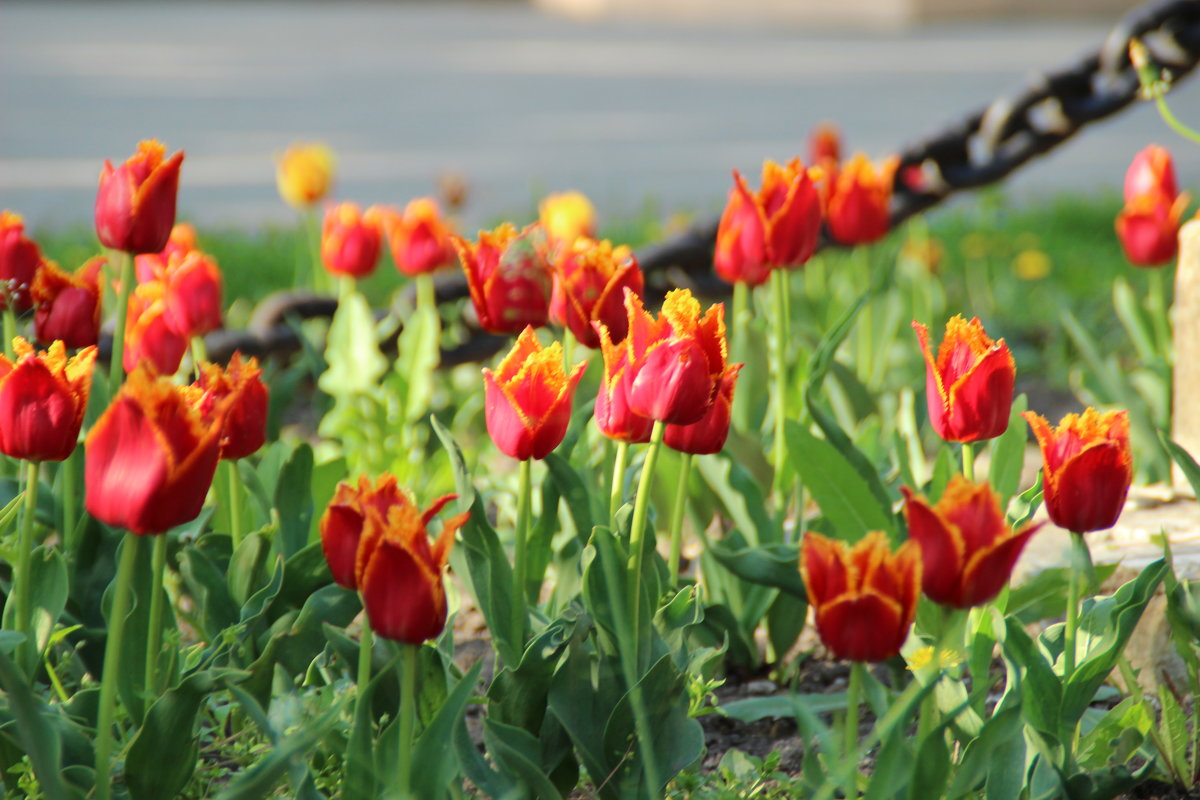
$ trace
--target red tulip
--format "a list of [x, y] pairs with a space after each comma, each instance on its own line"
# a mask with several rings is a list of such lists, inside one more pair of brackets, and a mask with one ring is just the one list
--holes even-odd
[[808, 138], [809, 154], [809, 163], [818, 165], [829, 163], [835, 165], [841, 161], [841, 134], [837, 124], [830, 122], [823, 122], [814, 127], [811, 131]]
[[215, 364], [202, 364], [199, 380], [192, 385], [202, 398], [201, 409], [206, 415], [219, 408], [226, 409], [225, 426], [221, 440], [221, 459], [230, 460], [241, 459], [259, 450], [265, 444], [269, 398], [268, 390], [261, 378], [261, 370], [256, 359], [243, 360], [240, 352], [235, 352], [226, 370]]
[[187, 387], [173, 385], [168, 377], [155, 378], [144, 365], [131, 372], [118, 395], [97, 421], [86, 439], [86, 510], [108, 526], [121, 527], [139, 535], [157, 534], [197, 518], [212, 481], [219, 458], [221, 433], [224, 426], [224, 409], [218, 409], [207, 420], [193, 404]]
[[375, 508], [367, 507], [364, 529], [356, 560], [356, 575], [364, 606], [374, 632], [379, 636], [403, 643], [418, 644], [438, 636], [445, 627], [447, 607], [442, 573], [454, 542], [455, 533], [469, 518], [470, 512], [459, 513], [446, 520], [436, 540], [431, 543], [427, 531], [428, 522], [456, 495], [447, 495], [437, 500], [422, 514], [408, 498], [387, 508], [386, 516]]
[[492, 333], [505, 334], [518, 333], [528, 326], [539, 327], [546, 324], [549, 314], [549, 302], [553, 283], [551, 269], [543, 254], [544, 248], [539, 240], [544, 235], [537, 226], [527, 226], [519, 235], [511, 224], [505, 223], [490, 232], [480, 231], [478, 244], [472, 244], [456, 236], [451, 237], [465, 273], [474, 307], [481, 327]]
[[381, 250], [383, 213], [378, 207], [372, 206], [363, 213], [355, 203], [343, 203], [329, 208], [325, 216], [322, 230], [321, 249], [322, 262], [329, 273], [360, 278], [370, 275], [376, 267]]
[[863, 244], [873, 242], [886, 235], [890, 227], [890, 201], [898, 160], [892, 157], [877, 169], [863, 154], [856, 154], [829, 182], [826, 218], [830, 233], [834, 239], [843, 244]]
[[905, 512], [910, 536], [920, 547], [923, 561], [922, 578], [924, 592], [935, 602], [962, 609], [986, 603], [998, 595], [1011, 574], [1014, 565], [1029, 538], [1041, 527], [1041, 523], [1026, 526], [1015, 531], [1010, 528], [1000, 507], [1000, 498], [987, 483], [972, 483], [959, 474], [951, 478], [939, 502], [931, 506], [924, 497], [916, 496], [906, 487], [900, 487], [905, 499]]
[[627, 289], [625, 295], [629, 332], [622, 346], [626, 348], [630, 375], [628, 390], [629, 407], [634, 413], [670, 424], [687, 425], [700, 421], [710, 409], [719, 382], [726, 372], [727, 345], [725, 332], [723, 304], [714, 304], [701, 319], [699, 303], [686, 288], [668, 292], [658, 320], [644, 310], [641, 298]]
[[1044, 461], [1043, 474], [1043, 492], [1046, 509], [1052, 522], [1059, 527], [1078, 533], [1107, 529], [1115, 524], [1121, 513], [1132, 479], [1132, 457], [1130, 448], [1128, 415], [1126, 411], [1098, 412], [1090, 407], [1081, 415], [1067, 414], [1056, 428], [1051, 428], [1047, 420], [1030, 411], [1024, 415], [1040, 445]]
[[218, 329], [222, 326], [222, 273], [213, 258], [197, 250], [193, 250], [185, 254], [170, 256], [163, 278], [164, 288], [163, 304], [166, 323], [180, 336], [187, 339]]
[[88, 401], [93, 367], [97, 352], [94, 346], [86, 347], [68, 360], [63, 342], [52, 343], [48, 351], [38, 352], [23, 338], [14, 339], [16, 364], [0, 354], [0, 451], [12, 458], [34, 461], [63, 461], [75, 450]]
[[883, 661], [899, 653], [914, 619], [921, 586], [921, 564], [919, 546], [911, 539], [893, 553], [884, 532], [872, 531], [851, 548], [842, 542], [811, 532], [805, 534], [800, 553], [801, 571], [814, 612], [819, 637], [837, 658], [859, 661]]
[[718, 385], [714, 400], [709, 410], [703, 418], [697, 422], [689, 425], [666, 425], [664, 433], [664, 442], [674, 450], [695, 455], [714, 454], [720, 452], [724, 447], [730, 427], [733, 395], [739, 371], [744, 365], [736, 364], [728, 366]]
[[546, 348], [542, 347], [533, 328], [526, 327], [509, 353], [502, 361], [495, 372], [485, 368], [485, 413], [488, 432], [498, 449], [517, 460], [542, 459], [561, 443], [569, 423], [573, 393], [586, 368], [586, 362], [579, 362], [568, 377], [563, 366], [563, 354], [561, 344], [557, 342]]
[[69, 348], [78, 348], [96, 344], [99, 336], [101, 295], [100, 288], [100, 277], [107, 260], [99, 255], [89, 260], [73, 274], [64, 272], [52, 262], [45, 262], [34, 278], [31, 295], [35, 307], [34, 324], [37, 340], [47, 344], [59, 339]]
[[179, 368], [188, 346], [188, 340], [175, 331], [168, 319], [163, 294], [164, 288], [159, 281], [138, 285], [129, 297], [124, 348], [123, 364], [127, 372], [132, 372], [141, 360], [149, 360], [157, 373], [163, 375], [173, 375]]
[[634, 413], [629, 406], [628, 392], [631, 381], [628, 358], [628, 348], [614, 344], [607, 329], [601, 322], [594, 323], [599, 335], [604, 363], [604, 372], [594, 410], [594, 418], [600, 431], [608, 438], [631, 443], [645, 443], [650, 441], [654, 420]]
[[44, 261], [38, 245], [24, 235], [24, 222], [20, 215], [6, 210], [0, 212], [0, 309], [6, 308], [11, 296], [14, 309], [19, 312], [27, 310], [31, 305], [30, 290], [36, 275]]
[[804, 263], [813, 255], [819, 235], [821, 220], [821, 206], [819, 194], [807, 171], [797, 158], [784, 167], [769, 160], [764, 163], [761, 188], [757, 194], [752, 193], [740, 173], [733, 171], [735, 182], [719, 225], [713, 267], [722, 279], [730, 283], [743, 282], [753, 286], [766, 282], [772, 268], [784, 268]]
[[135, 273], [138, 284], [164, 278], [170, 258], [175, 255], [183, 256], [198, 248], [195, 227], [188, 223], [180, 223], [173, 226], [166, 245], [160, 252], [136, 255], [135, 260]]
[[340, 482], [319, 523], [323, 551], [335, 582], [345, 588], [356, 592], [359, 586], [356, 574], [358, 554], [368, 509], [372, 507], [385, 519], [390, 506], [408, 503], [392, 475], [386, 473], [373, 485], [366, 476], [360, 476], [357, 485]]
[[155, 139], [139, 142], [137, 152], [115, 170], [110, 161], [106, 160], [100, 176], [95, 208], [95, 224], [98, 236], [103, 246], [136, 254], [160, 252], [167, 243], [175, 219], [180, 167], [185, 154], [181, 151], [164, 161], [165, 147]]
[[1156, 267], [1173, 261], [1178, 251], [1178, 234], [1181, 218], [1191, 198], [1186, 194], [1180, 195], [1173, 201], [1167, 201], [1164, 197], [1152, 194], [1139, 196], [1128, 202], [1116, 218], [1115, 229], [1127, 259], [1134, 265], [1140, 267]]
[[1124, 183], [1124, 200], [1128, 205], [1141, 197], [1151, 196], [1164, 199], [1169, 206], [1179, 195], [1172, 158], [1168, 150], [1158, 145], [1152, 144], [1137, 153], [1127, 170]]
[[600, 338], [592, 322], [602, 322], [617, 341], [624, 339], [627, 331], [627, 317], [624, 305], [624, 289], [628, 288], [640, 296], [644, 288], [644, 279], [635, 257], [627, 246], [614, 247], [607, 240], [599, 242], [580, 236], [565, 252], [557, 265], [549, 317], [556, 323], [569, 329], [578, 341], [588, 347], [600, 347]]
[[399, 271], [406, 275], [413, 276], [430, 273], [450, 263], [455, 255], [450, 239], [452, 229], [442, 216], [437, 202], [433, 198], [426, 197], [413, 200], [406, 205], [403, 213], [391, 212], [384, 217], [384, 228], [395, 265]]
[[927, 400], [930, 422], [939, 436], [948, 441], [973, 442], [997, 437], [1007, 429], [1011, 407], [1015, 377], [1015, 362], [1003, 339], [994, 341], [988, 337], [978, 317], [966, 322], [960, 314], [947, 321], [945, 336], [938, 350], [936, 362], [931, 352], [927, 326], [912, 322], [927, 364]]

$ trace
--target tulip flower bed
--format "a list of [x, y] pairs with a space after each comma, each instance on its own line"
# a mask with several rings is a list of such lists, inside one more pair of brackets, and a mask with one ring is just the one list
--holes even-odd
[[[1171, 335], [1162, 272], [1123, 273], [1115, 229], [1133, 264], [1169, 260], [1183, 205], [1167, 152], [1150, 148], [1129, 167], [1124, 211], [1069, 208], [984, 234], [951, 219], [888, 231], [893, 165], [840, 156], [827, 132], [808, 161], [766, 162], [759, 187], [736, 172], [715, 244], [714, 273], [731, 286], [730, 307], [681, 288], [655, 293], [627, 243], [599, 240], [592, 206], [578, 193], [547, 197], [535, 221], [462, 236], [431, 198], [396, 209], [328, 203], [335, 159], [320, 145], [291, 149], [279, 161], [280, 195], [303, 215], [297, 242], [275, 233], [278, 285], [233, 277], [258, 263], [247, 248], [174, 223], [184, 156], [147, 141], [121, 166], [103, 165], [95, 208], [97, 247], [68, 259], [64, 242], [38, 247], [14, 212], [0, 216], [6, 354], [0, 360], [0, 523], [5, 601], [0, 647], [0, 776], [7, 794], [43, 798], [657, 798], [666, 797], [1111, 798], [1146, 784], [1185, 791], [1200, 777], [1194, 708], [1200, 689], [1198, 593], [1165, 555], [1110, 592], [1098, 588], [1111, 568], [1092, 565], [1087, 534], [1117, 525], [1131, 482], [1167, 479], [1172, 461], [1199, 483], [1200, 467], [1169, 438]], [[301, 325], [305, 349], [289, 361], [208, 363], [204, 336], [238, 315], [229, 305], [287, 285], [337, 294], [333, 318]], [[1138, 619], [1160, 593], [1188, 680], [1147, 694], [1125, 653]], [[1016, 559], [1051, 524], [1070, 532], [1072, 563], [1010, 585]], [[506, 338], [504, 352], [487, 364], [440, 369], [440, 352], [476, 327]], [[461, 268], [470, 301], [438, 307], [431, 274]], [[720, 738], [766, 721], [781, 726], [749, 755]], [[308, 396], [305, 422], [283, 424], [293, 394]], [[1094, 264], [1074, 260], [1094, 250], [1112, 266], [1102, 287]], [[95, 345], [111, 319], [113, 357], [104, 366]], [[1086, 398], [1048, 409], [1046, 386]], [[815, 252], [822, 230], [845, 249]], [[385, 251], [398, 271], [375, 273]]]

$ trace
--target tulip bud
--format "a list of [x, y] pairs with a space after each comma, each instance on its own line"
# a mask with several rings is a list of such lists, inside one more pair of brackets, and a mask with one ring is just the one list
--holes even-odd
[[321, 249], [322, 262], [329, 273], [360, 278], [372, 274], [377, 264], [381, 248], [383, 215], [380, 208], [373, 206], [362, 212], [355, 203], [343, 203], [329, 209], [325, 216], [322, 232]]
[[918, 544], [910, 540], [893, 553], [883, 532], [873, 530], [851, 547], [842, 542], [811, 532], [805, 534], [800, 553], [801, 571], [814, 612], [819, 636], [835, 657], [856, 661], [883, 661], [899, 653], [914, 619], [921, 586], [921, 565]]
[[1158, 145], [1151, 144], [1137, 153], [1127, 170], [1124, 183], [1124, 200], [1127, 204], [1132, 203], [1138, 198], [1149, 196], [1164, 199], [1169, 207], [1179, 194], [1172, 158], [1169, 151]]
[[163, 303], [166, 322], [181, 338], [188, 339], [219, 329], [222, 325], [222, 273], [213, 258], [197, 250], [193, 250], [183, 255], [172, 255], [165, 270]]
[[384, 216], [384, 228], [395, 265], [401, 273], [411, 276], [430, 273], [450, 263], [454, 257], [454, 251], [450, 240], [451, 228], [442, 217], [436, 200], [426, 197], [416, 199], [408, 203], [402, 213], [390, 212]]
[[614, 247], [607, 240], [599, 242], [581, 236], [565, 251], [556, 267], [555, 279], [549, 315], [555, 323], [568, 328], [580, 343], [592, 348], [600, 347], [600, 340], [593, 323], [602, 323], [617, 342], [623, 340], [627, 331], [627, 316], [624, 304], [624, 289], [628, 288], [640, 296], [644, 288], [644, 278], [635, 258], [627, 246]]
[[149, 361], [157, 374], [170, 376], [178, 371], [188, 345], [188, 340], [179, 334], [169, 323], [163, 296], [164, 288], [159, 281], [138, 285], [129, 297], [123, 362], [126, 372], [132, 372], [141, 360]]
[[225, 427], [222, 433], [220, 458], [224, 460], [237, 460], [253, 454], [265, 444], [269, 395], [268, 390], [261, 378], [261, 371], [255, 358], [243, 361], [240, 352], [235, 352], [225, 371], [215, 364], [202, 364], [199, 378], [192, 386], [201, 396], [201, 408], [206, 417], [219, 407], [226, 410]]
[[545, 258], [539, 239], [544, 235], [537, 226], [527, 226], [519, 235], [511, 224], [505, 223], [490, 232], [480, 231], [478, 244], [470, 243], [456, 236], [451, 237], [464, 270], [473, 304], [481, 327], [488, 332], [500, 334], [518, 333], [528, 326], [539, 327], [545, 325], [548, 319], [552, 280], [551, 269]]
[[1178, 234], [1181, 218], [1190, 199], [1185, 192], [1169, 202], [1162, 196], [1153, 194], [1139, 196], [1126, 204], [1115, 221], [1115, 229], [1127, 259], [1136, 267], [1152, 267], [1161, 266], [1174, 260], [1178, 251]]
[[99, 336], [101, 295], [99, 282], [101, 273], [108, 260], [99, 255], [89, 260], [73, 274], [64, 272], [52, 262], [45, 262], [34, 278], [31, 294], [35, 307], [34, 324], [37, 339], [45, 345], [60, 339], [68, 348], [78, 348], [96, 344]]
[[335, 166], [335, 156], [331, 149], [320, 143], [299, 143], [291, 146], [277, 159], [276, 174], [278, 192], [284, 201], [296, 208], [307, 208], [324, 198], [331, 188]]
[[323, 551], [335, 583], [354, 592], [359, 589], [356, 573], [358, 554], [368, 508], [372, 508], [385, 518], [390, 507], [408, 502], [400, 490], [394, 477], [386, 473], [373, 485], [366, 476], [360, 476], [357, 485], [340, 482], [319, 523]]
[[1115, 525], [1123, 508], [1132, 479], [1132, 458], [1129, 440], [1129, 421], [1127, 411], [1098, 412], [1089, 406], [1082, 415], [1067, 414], [1056, 428], [1051, 428], [1047, 420], [1030, 411], [1024, 414], [1040, 446], [1044, 460], [1043, 475], [1043, 496], [1048, 515], [1055, 525], [1076, 533], [1107, 529]]
[[11, 297], [15, 311], [21, 312], [27, 310], [31, 305], [30, 290], [36, 275], [43, 263], [43, 258], [38, 245], [24, 235], [24, 223], [21, 215], [5, 210], [0, 212], [0, 309], [6, 308]]
[[131, 372], [118, 395], [96, 422], [86, 440], [86, 508], [96, 519], [139, 535], [158, 534], [197, 518], [210, 487], [219, 458], [221, 432], [224, 426], [224, 410], [219, 408], [206, 420], [192, 403], [188, 387], [176, 386], [166, 377], [154, 378], [147, 367], [140, 367]]
[[935, 360], [930, 349], [927, 327], [914, 321], [912, 325], [917, 334], [927, 367], [927, 403], [930, 421], [938, 435], [948, 441], [973, 442], [997, 437], [1007, 429], [1015, 380], [1015, 362], [1003, 339], [994, 341], [988, 337], [978, 317], [966, 322], [960, 314], [947, 321], [945, 335]]
[[14, 339], [16, 363], [0, 354], [0, 451], [12, 458], [34, 461], [63, 461], [75, 450], [90, 392], [92, 371], [97, 352], [95, 346], [87, 347], [68, 360], [62, 341], [50, 345], [49, 351], [37, 352], [25, 339]]
[[849, 245], [871, 243], [886, 235], [890, 227], [890, 202], [895, 174], [899, 161], [893, 156], [877, 169], [863, 154], [856, 154], [829, 183], [829, 196], [827, 202], [827, 223], [831, 236], [840, 243]]
[[628, 392], [631, 381], [628, 358], [629, 352], [627, 347], [614, 344], [606, 327], [601, 322], [594, 322], [599, 335], [604, 363], [604, 372], [594, 410], [594, 418], [600, 431], [608, 438], [631, 443], [645, 443], [650, 441], [654, 420], [634, 413], [629, 406]]
[[837, 124], [830, 122], [822, 122], [812, 129], [808, 137], [809, 155], [809, 164], [821, 164], [829, 162], [835, 165], [841, 161], [841, 134]]
[[95, 224], [98, 237], [104, 246], [134, 254], [160, 252], [167, 243], [175, 218], [180, 168], [184, 155], [182, 150], [164, 162], [165, 147], [154, 139], [140, 142], [134, 155], [115, 170], [107, 159], [101, 172], [95, 207]]
[[526, 327], [509, 353], [502, 361], [495, 372], [485, 368], [485, 413], [488, 432], [498, 449], [517, 460], [542, 459], [561, 443], [569, 423], [574, 389], [586, 369], [586, 362], [579, 362], [568, 377], [563, 367], [562, 345], [556, 342], [546, 349], [542, 347], [533, 328]]

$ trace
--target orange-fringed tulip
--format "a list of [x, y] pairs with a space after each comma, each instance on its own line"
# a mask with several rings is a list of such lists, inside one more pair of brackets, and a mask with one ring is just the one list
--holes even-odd
[[470, 511], [447, 518], [437, 539], [431, 542], [427, 530], [429, 523], [456, 495], [447, 495], [437, 500], [423, 513], [408, 499], [388, 507], [385, 515], [375, 508], [367, 506], [365, 525], [356, 560], [356, 575], [364, 606], [374, 632], [379, 636], [407, 644], [418, 644], [438, 636], [445, 626], [447, 610], [443, 573], [457, 530], [468, 520]]
[[664, 443], [674, 450], [695, 455], [715, 454], [722, 450], [727, 438], [731, 421], [732, 402], [738, 374], [743, 364], [728, 365], [719, 383], [712, 404], [703, 419], [689, 425], [666, 425], [664, 432]]
[[935, 359], [930, 348], [928, 328], [918, 322], [913, 323], [927, 366], [927, 406], [931, 424], [940, 437], [948, 441], [972, 442], [994, 438], [1007, 429], [1011, 407], [1015, 377], [1015, 362], [1004, 340], [993, 341], [987, 334], [978, 318], [967, 321], [959, 314], [947, 321], [945, 334]]
[[237, 460], [252, 454], [265, 444], [269, 398], [268, 390], [261, 378], [261, 371], [255, 358], [244, 360], [239, 352], [235, 352], [226, 370], [215, 364], [202, 364], [199, 379], [192, 385], [201, 396], [201, 410], [207, 416], [221, 408], [226, 409], [225, 426], [221, 440], [220, 459]]
[[549, 317], [556, 323], [568, 328], [578, 341], [588, 347], [600, 347], [600, 338], [592, 323], [601, 322], [616, 341], [624, 340], [627, 330], [627, 316], [624, 304], [624, 291], [627, 287], [640, 296], [644, 288], [644, 277], [636, 260], [628, 246], [613, 247], [607, 239], [599, 242], [580, 236], [570, 248], [565, 248], [557, 264]]
[[755, 287], [766, 281], [772, 269], [794, 266], [806, 262], [814, 252], [820, 231], [821, 207], [819, 193], [808, 172], [797, 158], [783, 166], [769, 160], [764, 163], [761, 188], [753, 194], [740, 173], [733, 171], [735, 186], [731, 191], [718, 228], [714, 258], [714, 267], [718, 275], [728, 283], [743, 282]]
[[1131, 264], [1140, 267], [1155, 267], [1169, 263], [1176, 257], [1178, 250], [1178, 233], [1182, 216], [1190, 200], [1186, 192], [1171, 201], [1160, 195], [1154, 194], [1142, 195], [1128, 201], [1116, 218], [1114, 227], [1126, 257]]
[[629, 331], [622, 346], [626, 348], [630, 374], [628, 392], [629, 405], [634, 413], [670, 424], [689, 425], [702, 420], [712, 404], [719, 383], [726, 372], [727, 347], [723, 304], [715, 304], [701, 317], [700, 304], [686, 288], [668, 292], [657, 320], [643, 308], [642, 299], [627, 289], [625, 295]]
[[547, 195], [539, 205], [539, 220], [552, 248], [570, 248], [579, 237], [595, 238], [597, 231], [597, 217], [595, 209], [590, 200], [582, 193], [575, 190]]
[[562, 344], [555, 342], [545, 349], [541, 345], [533, 328], [526, 327], [511, 350], [494, 372], [485, 367], [485, 415], [488, 432], [498, 449], [517, 460], [542, 459], [561, 443], [569, 423], [574, 390], [586, 368], [586, 362], [579, 362], [568, 376], [563, 366]]
[[510, 334], [521, 332], [526, 326], [540, 327], [546, 325], [553, 280], [550, 266], [546, 260], [539, 239], [545, 234], [536, 226], [529, 226], [519, 233], [510, 223], [504, 223], [491, 232], [480, 231], [478, 243], [471, 243], [456, 236], [451, 237], [465, 273], [474, 308], [482, 329], [493, 333]]
[[222, 274], [214, 259], [201, 251], [193, 250], [181, 255], [177, 254], [170, 256], [163, 278], [163, 299], [166, 322], [177, 334], [186, 339], [218, 329], [222, 326]]
[[10, 211], [0, 211], [0, 309], [6, 308], [12, 297], [14, 310], [25, 311], [31, 306], [30, 289], [37, 273], [44, 262], [39, 246], [25, 235], [23, 217]]
[[1126, 172], [1124, 183], [1124, 201], [1129, 204], [1139, 197], [1154, 196], [1165, 198], [1170, 205], [1179, 194], [1172, 157], [1167, 149], [1153, 143], [1137, 153]]
[[628, 393], [630, 384], [629, 349], [621, 344], [614, 344], [606, 327], [601, 323], [594, 323], [600, 339], [604, 366], [604, 372], [594, 409], [594, 418], [600, 431], [608, 438], [629, 443], [645, 443], [650, 441], [654, 420], [633, 412], [629, 404]]
[[74, 274], [65, 272], [52, 262], [45, 262], [34, 278], [31, 295], [35, 307], [34, 326], [37, 340], [45, 344], [60, 340], [69, 348], [78, 348], [96, 344], [99, 336], [101, 303], [100, 276], [107, 260], [102, 255], [88, 260]]
[[877, 168], [865, 155], [857, 154], [842, 166], [829, 184], [826, 214], [826, 219], [830, 234], [838, 242], [849, 245], [871, 243], [885, 236], [890, 226], [890, 202], [898, 159], [890, 158]]
[[357, 485], [341, 481], [336, 488], [334, 496], [320, 519], [319, 526], [323, 551], [335, 582], [344, 588], [355, 591], [359, 588], [356, 572], [357, 558], [367, 516], [367, 509], [372, 507], [385, 519], [390, 507], [408, 502], [399, 488], [395, 478], [387, 473], [373, 483], [365, 476], [360, 476]]
[[364, 212], [355, 203], [343, 203], [329, 208], [324, 219], [321, 242], [321, 256], [324, 266], [330, 273], [358, 278], [365, 277], [373, 272], [377, 264], [381, 250], [383, 213], [379, 207], [371, 206]]
[[430, 197], [424, 197], [411, 200], [401, 212], [390, 211], [384, 215], [384, 229], [395, 266], [405, 275], [414, 276], [433, 272], [453, 261], [455, 254], [450, 239], [451, 227], [442, 216], [436, 200]]
[[106, 160], [100, 176], [95, 206], [95, 224], [98, 237], [105, 247], [136, 254], [160, 252], [166, 245], [175, 220], [180, 168], [184, 155], [182, 150], [164, 161], [166, 147], [154, 139], [140, 142], [134, 155], [116, 169]]
[[1043, 489], [1045, 505], [1051, 521], [1059, 527], [1078, 533], [1107, 529], [1115, 524], [1121, 513], [1132, 479], [1132, 457], [1130, 448], [1128, 415], [1126, 411], [1099, 412], [1089, 406], [1082, 415], [1067, 414], [1055, 429], [1046, 420], [1031, 411], [1024, 414], [1040, 446], [1043, 457]]
[[972, 483], [960, 475], [954, 475], [936, 504], [930, 505], [924, 497], [914, 495], [907, 487], [901, 487], [905, 500], [905, 512], [910, 538], [920, 545], [923, 565], [922, 572], [923, 591], [935, 602], [961, 609], [983, 604], [997, 596], [1007, 581], [1016, 561], [1028, 540], [1041, 527], [1039, 522], [1014, 531], [1007, 523], [997, 493], [986, 483]]
[[96, 349], [91, 345], [68, 359], [63, 342], [54, 342], [47, 351], [38, 352], [22, 337], [14, 340], [16, 364], [0, 354], [0, 451], [12, 458], [34, 461], [63, 461], [75, 450], [88, 401]]
[[179, 368], [188, 345], [188, 340], [177, 332], [170, 323], [164, 296], [164, 288], [161, 282], [154, 281], [138, 285], [129, 297], [123, 362], [126, 372], [132, 372], [141, 360], [149, 361], [157, 373], [163, 375], [173, 375]]
[[168, 377], [155, 378], [145, 366], [133, 370], [118, 395], [97, 421], [86, 439], [86, 510], [107, 525], [124, 528], [138, 535], [161, 533], [195, 518], [200, 513], [219, 459], [221, 433], [224, 426], [224, 410], [219, 408], [207, 419], [193, 403], [188, 387], [173, 385]]
[[277, 158], [276, 169], [277, 188], [281, 197], [290, 205], [297, 208], [308, 208], [326, 196], [332, 185], [335, 166], [335, 156], [331, 149], [320, 143], [298, 143], [291, 146]]
[[872, 531], [850, 548], [843, 542], [811, 532], [806, 533], [801, 547], [800, 567], [821, 639], [837, 658], [859, 661], [882, 661], [899, 653], [914, 619], [921, 586], [921, 561], [917, 542], [909, 540], [893, 553], [884, 532]]
[[197, 239], [195, 227], [189, 223], [179, 223], [173, 226], [166, 245], [157, 253], [138, 254], [135, 258], [135, 271], [137, 282], [141, 283], [163, 278], [172, 255], [185, 255], [189, 252], [197, 249]]

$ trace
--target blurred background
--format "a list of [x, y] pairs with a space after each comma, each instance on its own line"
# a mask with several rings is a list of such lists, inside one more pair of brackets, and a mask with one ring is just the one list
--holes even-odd
[[[251, 227], [295, 219], [275, 193], [273, 157], [294, 140], [324, 140], [339, 155], [337, 197], [365, 203], [399, 203], [434, 192], [447, 177], [464, 179], [469, 198], [463, 216], [468, 229], [528, 213], [547, 190], [580, 189], [593, 198], [603, 218], [719, 211], [734, 167], [756, 174], [763, 159], [804, 154], [806, 133], [821, 120], [840, 125], [848, 147], [881, 156], [1002, 94], [1018, 91], [1033, 73], [1064, 64], [1099, 43], [1131, 3], [1118, 0], [749, 0], [491, 0], [487, 2], [0, 2], [0, 206], [17, 210], [37, 229], [88, 222], [101, 161], [126, 159], [140, 138], [155, 137], [186, 154], [179, 204], [181, 216], [206, 225]], [[1182, 143], [1145, 104], [1093, 128], [1019, 174], [1006, 189], [1016, 201], [1066, 191], [1115, 193], [1133, 153], [1154, 140], [1173, 148], [1183, 188], [1197, 186], [1200, 149]], [[1172, 96], [1173, 107], [1187, 121], [1200, 124], [1200, 84], [1190, 81]]]

